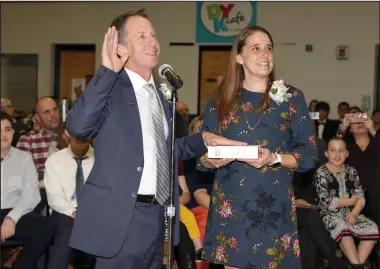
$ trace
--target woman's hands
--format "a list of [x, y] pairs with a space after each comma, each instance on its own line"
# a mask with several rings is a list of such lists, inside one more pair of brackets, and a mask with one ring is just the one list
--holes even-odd
[[208, 157], [207, 153], [200, 158], [200, 162], [204, 167], [212, 169], [213, 168], [219, 168], [223, 167], [236, 160], [247, 164], [258, 169], [271, 164], [275, 162], [276, 158], [275, 154], [268, 149], [260, 147], [259, 148], [259, 158], [257, 159], [229, 159], [225, 158], [215, 159], [208, 158]]
[[268, 149], [260, 147], [259, 148], [259, 158], [257, 159], [238, 159], [238, 161], [243, 162], [258, 169], [271, 164], [275, 162], [276, 158], [275, 154]]

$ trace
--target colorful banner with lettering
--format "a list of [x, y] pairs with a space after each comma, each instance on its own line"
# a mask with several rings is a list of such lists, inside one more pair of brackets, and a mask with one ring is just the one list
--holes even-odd
[[245, 27], [248, 25], [256, 25], [257, 9], [257, 2], [239, 2], [235, 1], [227, 2], [207, 2], [199, 1], [197, 4], [196, 33], [196, 42], [201, 43], [233, 43], [237, 34]]

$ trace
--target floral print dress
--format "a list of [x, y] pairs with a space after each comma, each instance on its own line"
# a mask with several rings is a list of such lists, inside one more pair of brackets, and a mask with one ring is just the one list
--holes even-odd
[[[292, 188], [292, 174], [289, 169], [279, 166], [268, 166], [258, 169], [241, 162], [235, 161], [226, 166], [216, 170], [216, 175], [211, 196], [204, 246], [203, 258], [211, 262], [240, 268], [287, 269], [300, 269], [300, 249], [298, 243], [295, 207], [293, 203], [294, 198]], [[288, 91], [290, 97], [278, 104], [271, 99], [270, 108], [264, 113], [257, 115], [255, 110], [260, 106], [264, 93], [251, 92], [241, 88], [238, 98], [238, 102], [223, 123], [221, 130], [222, 136], [239, 141], [244, 141], [251, 145], [259, 145], [278, 153], [289, 153], [294, 155], [298, 163], [297, 171], [305, 171], [314, 167], [316, 152], [312, 128], [305, 99], [301, 91], [291, 87]], [[203, 126], [204, 131], [218, 133], [217, 111], [210, 101], [207, 105], [205, 112]], [[198, 170], [205, 169], [199, 163]]]

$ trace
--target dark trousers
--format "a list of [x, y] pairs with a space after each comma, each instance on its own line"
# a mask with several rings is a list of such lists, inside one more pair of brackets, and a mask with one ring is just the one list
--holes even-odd
[[320, 217], [319, 211], [314, 209], [297, 208], [297, 214], [299, 234], [299, 243], [300, 247], [302, 268], [315, 269], [320, 268], [322, 259], [324, 256], [329, 262], [329, 267], [338, 269], [347, 267], [347, 262], [336, 258], [336, 242], [331, 237]]
[[[51, 225], [49, 221], [43, 216], [34, 212], [26, 214], [17, 222], [15, 230], [15, 235], [8, 239], [14, 239], [23, 241], [23, 248], [13, 265], [13, 269], [28, 269], [35, 268], [38, 257], [47, 249], [51, 242], [53, 230]], [[11, 210], [12, 209], [1, 209], [1, 222]]]
[[178, 267], [178, 269], [196, 269], [195, 256], [194, 246], [192, 241], [189, 235], [185, 225], [181, 222], [180, 223], [180, 238], [179, 245], [174, 247], [175, 260], [176, 260]]
[[54, 242], [52, 246], [50, 251], [50, 255], [48, 265], [48, 269], [67, 269], [69, 264], [72, 253], [72, 248], [68, 245], [71, 234], [74, 219], [66, 215], [53, 211], [52, 216], [51, 214], [50, 220], [54, 228]]
[[106, 258], [96, 257], [96, 269], [162, 269], [164, 242], [165, 229], [164, 210], [159, 204], [142, 203], [136, 202], [129, 229], [123, 245], [119, 253], [115, 256], [111, 258]]

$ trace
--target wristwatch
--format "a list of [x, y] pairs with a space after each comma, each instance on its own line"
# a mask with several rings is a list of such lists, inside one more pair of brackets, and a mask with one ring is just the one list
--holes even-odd
[[272, 163], [268, 166], [281, 165], [282, 161], [281, 155], [275, 152], [276, 160]]

